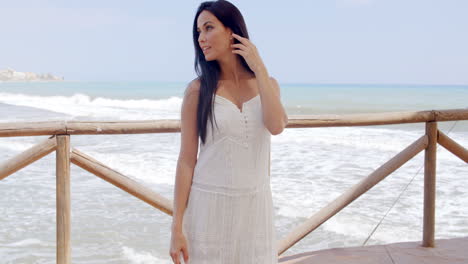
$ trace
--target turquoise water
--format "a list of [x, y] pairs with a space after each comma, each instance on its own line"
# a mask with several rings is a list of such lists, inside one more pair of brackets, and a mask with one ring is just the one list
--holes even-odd
[[[468, 108], [468, 86], [432, 85], [405, 85], [397, 84], [393, 85], [367, 84], [280, 84], [283, 102], [291, 114], [340, 113], [372, 112], [461, 108]], [[0, 83], [0, 102], [15, 104], [7, 97], [16, 94], [22, 94], [47, 97], [60, 95], [69, 97], [78, 94], [89, 96], [91, 100], [95, 98], [120, 99], [159, 99], [167, 99], [173, 96], [181, 98], [188, 82], [169, 83], [159, 82], [65, 82], [7, 83]]]

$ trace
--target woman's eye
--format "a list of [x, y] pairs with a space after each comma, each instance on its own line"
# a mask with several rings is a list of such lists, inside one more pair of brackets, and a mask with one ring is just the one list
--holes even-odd
[[[206, 29], [213, 28], [212, 26], [206, 26]], [[196, 31], [199, 33], [201, 33], [201, 31], [199, 30]]]

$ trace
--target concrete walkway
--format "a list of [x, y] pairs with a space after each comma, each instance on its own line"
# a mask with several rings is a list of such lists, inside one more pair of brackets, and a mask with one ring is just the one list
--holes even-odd
[[335, 248], [312, 252], [308, 252], [287, 256], [283, 256], [279, 258], [279, 263], [284, 264], [320, 264], [324, 263], [329, 264], [362, 264], [366, 263], [379, 264], [401, 264], [405, 263], [443, 264], [447, 263], [456, 264], [468, 264], [468, 237], [460, 237], [462, 238], [442, 239], [435, 240], [435, 248], [426, 248], [421, 246], [421, 242], [405, 242], [383, 245], [377, 245], [361, 247]]

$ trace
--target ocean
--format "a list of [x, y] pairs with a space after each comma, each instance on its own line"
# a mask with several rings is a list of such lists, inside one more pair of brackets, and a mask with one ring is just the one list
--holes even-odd
[[[275, 226], [280, 239], [308, 218], [424, 134], [424, 123], [375, 126], [308, 128], [289, 128], [279, 135], [272, 136], [271, 161], [271, 182], [275, 212]], [[99, 178], [71, 164], [71, 239], [73, 263], [113, 264], [122, 263], [140, 264], [159, 263], [172, 263], [169, 252], [171, 217]], [[179, 119], [183, 93], [188, 82], [65, 82], [0, 82], [0, 123], [30, 121], [65, 120], [136, 120]], [[287, 251], [283, 255], [337, 247], [361, 246], [376, 226], [378, 226], [366, 245], [422, 240], [424, 153], [422, 152]], [[56, 209], [55, 152], [0, 181], [0, 257], [3, 263], [56, 263]], [[284, 84], [280, 83], [282, 101], [289, 115], [342, 114], [468, 108], [468, 86], [379, 84]], [[180, 133], [126, 135], [71, 135], [71, 146], [128, 176], [172, 201], [176, 166], [180, 144]], [[468, 167], [466, 163], [438, 145], [437, 160], [436, 238], [468, 237]], [[0, 163], [41, 141], [48, 136], [0, 138]], [[468, 147], [468, 121], [438, 122], [439, 129], [466, 148]]]

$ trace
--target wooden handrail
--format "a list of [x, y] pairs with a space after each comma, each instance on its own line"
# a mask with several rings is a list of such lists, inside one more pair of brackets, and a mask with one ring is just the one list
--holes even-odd
[[447, 110], [414, 111], [394, 112], [371, 113], [336, 115], [311, 115], [291, 116], [289, 125], [287, 126], [292, 128], [307, 127], [328, 127], [351, 126], [361, 126], [382, 125], [426, 122], [435, 121], [468, 120], [468, 109], [449, 109]]
[[[155, 120], [153, 121], [121, 121], [117, 122], [79, 121], [28, 122], [12, 123], [0, 123], [0, 137], [52, 135], [50, 138], [28, 149], [0, 165], [0, 180], [41, 158], [55, 150], [57, 154], [56, 168], [57, 188], [57, 263], [70, 263], [71, 255], [70, 232], [70, 163], [73, 163], [118, 187], [167, 214], [172, 215], [172, 202], [135, 181], [108, 167], [94, 159], [75, 149], [70, 150], [70, 135], [163, 133], [180, 132], [180, 120]], [[451, 109], [410, 112], [399, 112], [341, 115], [321, 115], [291, 116], [287, 128], [294, 128], [381, 125], [426, 122], [426, 134], [413, 143], [325, 207], [308, 219], [279, 242], [278, 254], [281, 254], [364, 193], [370, 189], [421, 151], [425, 150], [424, 218], [423, 231], [423, 247], [434, 247], [435, 223], [436, 144], [438, 143], [468, 163], [468, 151], [462, 146], [437, 129], [437, 121], [468, 120], [468, 109]]]
[[[0, 137], [32, 136], [61, 134], [76, 135], [111, 134], [131, 134], [180, 132], [180, 121], [168, 119], [166, 120], [132, 121], [83, 121], [39, 122], [30, 122], [0, 123]], [[438, 121], [468, 120], [468, 109], [449, 109], [447, 110], [414, 111], [358, 114], [336, 115], [294, 115], [290, 116], [287, 128], [326, 127], [355, 126], [365, 126], [394, 124], [415, 123]]]
[[60, 134], [66, 134], [66, 121], [46, 121], [42, 122], [18, 122], [0, 123], [0, 137], [6, 137], [29, 136], [55, 135]]

